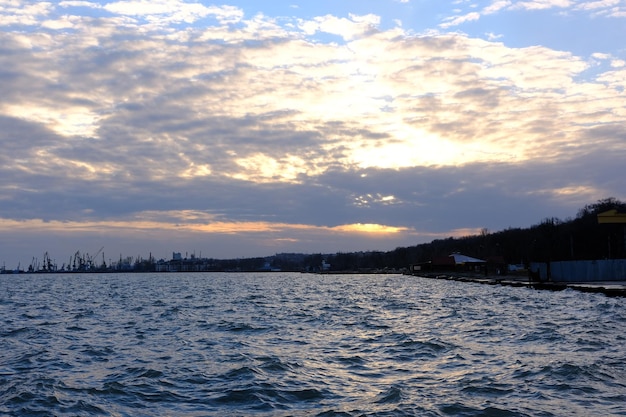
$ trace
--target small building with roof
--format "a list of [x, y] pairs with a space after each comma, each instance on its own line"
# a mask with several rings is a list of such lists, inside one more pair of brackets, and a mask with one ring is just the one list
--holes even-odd
[[434, 258], [428, 262], [414, 264], [410, 265], [410, 271], [414, 273], [437, 271], [474, 272], [478, 272], [484, 269], [487, 263], [487, 261], [458, 253], [453, 253], [447, 256]]

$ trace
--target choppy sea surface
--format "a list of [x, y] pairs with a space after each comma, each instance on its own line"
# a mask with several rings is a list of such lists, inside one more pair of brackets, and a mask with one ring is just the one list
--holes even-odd
[[0, 275], [0, 416], [546, 416], [626, 416], [626, 299], [571, 291], [555, 292], [437, 280], [398, 275], [315, 275], [291, 273], [182, 273], [174, 274], [102, 274]]

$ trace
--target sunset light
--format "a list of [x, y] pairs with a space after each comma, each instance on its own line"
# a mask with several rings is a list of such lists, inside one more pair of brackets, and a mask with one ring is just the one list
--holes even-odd
[[[532, 224], [548, 216], [573, 216], [585, 203], [610, 196], [624, 199], [623, 162], [626, 158], [626, 59], [623, 46], [626, 11], [625, 2], [536, 1], [420, 2], [413, 0], [369, 2], [348, 1], [335, 4], [233, 1], [222, 5], [193, 0], [155, 1], [55, 1], [51, 2], [11, 1], [0, 6], [1, 65], [0, 78], [0, 171], [0, 222], [5, 237], [0, 245], [0, 261], [23, 263], [46, 250], [59, 257], [85, 246], [112, 246], [132, 252], [152, 251], [164, 257], [176, 250], [196, 248], [220, 257], [300, 251], [388, 249], [486, 228], [493, 230]], [[205, 213], [203, 222], [188, 218], [180, 213]]]

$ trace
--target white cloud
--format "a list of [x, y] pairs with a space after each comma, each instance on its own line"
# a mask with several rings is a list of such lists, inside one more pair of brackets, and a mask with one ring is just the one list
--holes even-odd
[[41, 27], [54, 30], [71, 29], [75, 27], [79, 19], [75, 17], [71, 16], [63, 16], [59, 18], [52, 20], [46, 20], [41, 22]]
[[[79, 135], [113, 141], [108, 130], [121, 129], [136, 142], [146, 135], [170, 150], [192, 145], [198, 152], [172, 155], [180, 178], [222, 175], [243, 180], [297, 182], [300, 175], [319, 176], [331, 162], [363, 167], [398, 168], [419, 165], [463, 164], [474, 161], [517, 160], [534, 157], [547, 139], [533, 127], [533, 120], [560, 125], [559, 129], [568, 130], [567, 119], [553, 118], [556, 114], [577, 114], [578, 108], [568, 108], [568, 94], [598, 94], [597, 87], [576, 84], [573, 77], [586, 69], [588, 64], [568, 54], [541, 48], [514, 49], [457, 35], [398, 39], [398, 29], [393, 33], [363, 32], [380, 21], [374, 16], [351, 16], [351, 20], [326, 17], [313, 21], [315, 29], [340, 34], [350, 41], [344, 45], [318, 45], [304, 41], [299, 33], [290, 33], [265, 16], [257, 15], [238, 30], [215, 27], [210, 38], [208, 32], [187, 34], [181, 44], [135, 33], [136, 39], [125, 44], [111, 44], [108, 39], [116, 33], [103, 31], [101, 24], [93, 34], [97, 45], [112, 45], [104, 49], [93, 49], [74, 38], [59, 43], [38, 43], [35, 47], [48, 49], [24, 74], [31, 78], [3, 104], [4, 113], [46, 125], [59, 134], [68, 136]], [[226, 151], [238, 151], [228, 171], [219, 167], [226, 162], [217, 160], [211, 144], [203, 144], [204, 132], [211, 132], [215, 118], [238, 119], [249, 118], [251, 125], [238, 127], [219, 140]], [[246, 137], [264, 137], [272, 146], [272, 154], [254, 144], [230, 143], [228, 137], [242, 134]], [[279, 138], [297, 135], [310, 136], [316, 131], [320, 138], [304, 147]], [[23, 95], [29, 89], [48, 89], [60, 83], [66, 87], [54, 96]], [[231, 39], [263, 41], [260, 46], [233, 46], [205, 41]], [[604, 109], [614, 100], [604, 92], [600, 110], [588, 105], [585, 115]], [[76, 25], [89, 34], [93, 29], [79, 21], [65, 18], [58, 21]], [[148, 164], [151, 175], [158, 179], [164, 175], [159, 164]], [[497, 126], [514, 127], [517, 133], [502, 135]], [[100, 62], [99, 66], [80, 73], [93, 59]], [[485, 122], [481, 127], [471, 122], [479, 113]], [[59, 66], [50, 66], [50, 57], [58, 56]], [[560, 104], [554, 104], [555, 94], [565, 94]], [[167, 119], [178, 120], [172, 126]]]
[[457, 26], [470, 21], [477, 21], [480, 17], [480, 13], [476, 12], [472, 12], [465, 15], [446, 18], [444, 23], [440, 24], [439, 26], [445, 29], [455, 26]]
[[620, 0], [601, 0], [595, 1], [581, 2], [574, 7], [574, 10], [589, 13], [593, 17], [602, 17], [615, 18], [617, 19], [626, 17], [626, 5]]
[[102, 7], [100, 4], [88, 1], [61, 1], [60, 3], [59, 1], [59, 6], [64, 8], [69, 7], [85, 7], [94, 9], [98, 9]]
[[616, 59], [611, 61], [611, 66], [615, 68], [620, 68], [626, 66], [626, 60]]
[[311, 35], [317, 32], [323, 32], [341, 36], [345, 40], [351, 40], [372, 32], [380, 22], [380, 16], [370, 15], [361, 16], [350, 14], [350, 18], [340, 18], [330, 15], [315, 18], [311, 20], [299, 22], [299, 27], [307, 34]]
[[586, 1], [579, 3], [575, 6], [575, 9], [580, 10], [594, 10], [599, 9], [606, 8], [619, 5], [622, 0], [601, 0], [599, 1]]
[[484, 14], [492, 14], [497, 12], [510, 6], [513, 3], [509, 0], [496, 0], [492, 2], [492, 4], [484, 8], [483, 11]]
[[501, 34], [496, 34], [489, 32], [490, 33], [486, 33], [487, 39], [490, 41], [494, 41], [499, 39], [503, 37], [503, 35]]
[[27, 2], [11, 1], [0, 6], [0, 27], [12, 25], [24, 25], [29, 26], [38, 24], [39, 21], [50, 14], [54, 7], [52, 3], [48, 2]]
[[240, 20], [244, 13], [239, 8], [231, 6], [221, 6], [223, 7], [211, 6], [207, 7], [200, 3], [192, 3], [176, 0], [128, 0], [109, 3], [104, 5], [104, 9], [112, 13], [122, 15], [144, 17], [150, 21], [161, 22], [179, 22], [192, 23], [201, 18], [211, 15], [223, 22], [235, 22]]
[[610, 54], [602, 53], [593, 53], [592, 56], [593, 58], [602, 60], [606, 60], [611, 58], [611, 56]]
[[510, 7], [513, 9], [536, 10], [541, 10], [555, 8], [567, 8], [571, 7], [574, 3], [570, 0], [533, 0], [531, 1], [518, 1]]

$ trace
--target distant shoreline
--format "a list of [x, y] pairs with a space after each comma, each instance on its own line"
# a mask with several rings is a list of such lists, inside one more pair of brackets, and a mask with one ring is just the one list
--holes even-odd
[[221, 270], [214, 271], [169, 271], [165, 272], [149, 271], [49, 271], [26, 272], [2, 271], [0, 275], [13, 275], [17, 276], [28, 275], [58, 275], [65, 274], [70, 275], [91, 274], [140, 274], [177, 275], [182, 273], [191, 274], [203, 273], [210, 274], [221, 273], [228, 274], [235, 273], [256, 274], [260, 273], [267, 274], [295, 273], [319, 275], [404, 275], [408, 277], [412, 276], [422, 278], [488, 285], [496, 285], [512, 287], [521, 287], [538, 290], [560, 291], [569, 289], [581, 292], [594, 293], [600, 293], [610, 297], [626, 297], [626, 281], [578, 282], [542, 282], [532, 281], [529, 277], [521, 275], [508, 275], [486, 276], [478, 274], [469, 274], [454, 275], [442, 273], [409, 273], [398, 271], [299, 271], [243, 270]]

